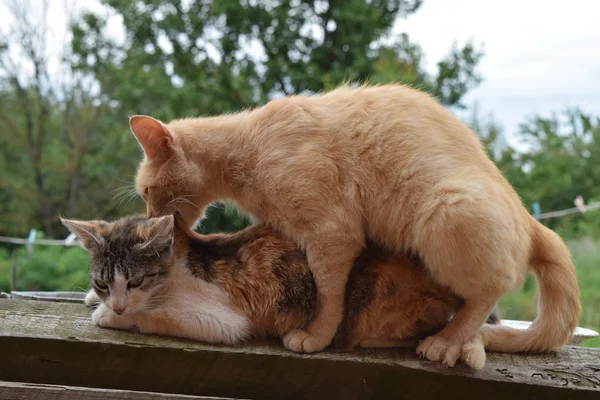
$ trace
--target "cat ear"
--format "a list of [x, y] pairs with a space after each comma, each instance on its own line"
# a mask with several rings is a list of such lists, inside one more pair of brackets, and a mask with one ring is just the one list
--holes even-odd
[[161, 255], [171, 250], [174, 242], [174, 219], [173, 214], [161, 217], [153, 218], [149, 218], [147, 222], [147, 241], [141, 244], [135, 246], [139, 250], [151, 249], [153, 253], [157, 253]]
[[61, 218], [61, 222], [74, 234], [80, 238], [82, 248], [93, 254], [98, 248], [100, 246], [104, 244], [104, 240], [99, 233], [100, 226], [107, 223], [103, 221], [89, 221], [69, 220]]
[[173, 153], [173, 148], [174, 136], [167, 126], [161, 122], [153, 118], [146, 116], [134, 116], [130, 118], [130, 129], [142, 147], [146, 155], [150, 159], [154, 159], [157, 155], [162, 154], [169, 156]]

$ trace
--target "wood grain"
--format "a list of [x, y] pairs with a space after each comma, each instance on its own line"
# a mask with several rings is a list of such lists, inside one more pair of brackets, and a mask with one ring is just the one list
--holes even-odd
[[221, 397], [210, 397], [155, 393], [147, 392], [139, 392], [108, 389], [99, 389], [67, 386], [21, 383], [0, 381], [0, 399], [23, 400], [71, 400], [75, 399], [86, 400], [111, 400], [115, 399], [124, 400], [229, 400]]
[[284, 399], [317, 399], [321, 398], [360, 399], [442, 399], [462, 398], [503, 399], [600, 399], [600, 350], [580, 347], [568, 347], [556, 354], [532, 355], [489, 354], [486, 366], [482, 371], [473, 371], [461, 366], [450, 369], [418, 358], [409, 349], [366, 350], [347, 352], [325, 352], [312, 355], [294, 354], [281, 347], [278, 342], [259, 341], [240, 347], [211, 346], [197, 342], [99, 328], [90, 323], [90, 310], [81, 305], [73, 304], [0, 299], [0, 380], [23, 382], [237, 398]]

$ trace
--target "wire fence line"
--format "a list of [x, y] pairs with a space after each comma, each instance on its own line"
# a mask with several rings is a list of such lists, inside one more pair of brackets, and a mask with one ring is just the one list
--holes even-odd
[[73, 240], [67, 243], [66, 238], [65, 240], [43, 239], [37, 239], [32, 242], [29, 241], [29, 239], [21, 238], [10, 237], [0, 236], [0, 242], [4, 243], [17, 244], [28, 245], [26, 244], [45, 245], [73, 246], [79, 246], [80, 242], [77, 240]]
[[[0, 243], [18, 244], [27, 246], [38, 245], [63, 246], [79, 246], [80, 242], [75, 235], [71, 234], [64, 240], [54, 239], [35, 239], [36, 230], [32, 230], [30, 233], [29, 238], [24, 238], [0, 236]], [[600, 209], [600, 202], [585, 205], [582, 198], [579, 196], [575, 201], [576, 207], [542, 213], [539, 213], [539, 203], [534, 204], [534, 216], [539, 220], [545, 220], [564, 216], [577, 213], [586, 213], [584, 212]]]
[[539, 218], [540, 220], [544, 219], [548, 219], [565, 216], [570, 214], [579, 213], [595, 210], [600, 208], [600, 202], [596, 202], [596, 203], [585, 205], [585, 211], [582, 211], [580, 207], [576, 207], [572, 208], [548, 212], [539, 214]]

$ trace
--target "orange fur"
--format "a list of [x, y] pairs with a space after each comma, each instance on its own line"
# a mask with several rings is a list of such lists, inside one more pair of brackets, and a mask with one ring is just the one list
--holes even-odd
[[[305, 248], [318, 289], [318, 313], [307, 329], [291, 331], [283, 341], [293, 351], [318, 352], [331, 341], [342, 318], [344, 288], [352, 263], [364, 246], [366, 236], [390, 251], [414, 251], [422, 257], [434, 279], [465, 299], [465, 304], [443, 331], [423, 341], [417, 350], [428, 358], [454, 365], [462, 344], [474, 336], [499, 298], [506, 292], [521, 286], [530, 268], [539, 276], [542, 288], [539, 322], [523, 333], [489, 328], [487, 336], [494, 348], [505, 351], [548, 350], [567, 343], [580, 315], [579, 292], [574, 266], [562, 241], [531, 218], [513, 189], [485, 153], [477, 136], [427, 94], [399, 85], [354, 88], [346, 87], [311, 97], [293, 96], [275, 100], [256, 110], [209, 118], [175, 120], [167, 125], [148, 117], [134, 116], [129, 124], [147, 154], [137, 171], [136, 184], [152, 216], [180, 211], [190, 227], [200, 218], [209, 202], [232, 199], [246, 212], [270, 224]], [[514, 345], [505, 341], [520, 338]], [[550, 331], [538, 328], [552, 326]]]
[[[234, 234], [222, 234], [200, 235], [177, 223], [174, 245], [176, 259], [184, 259], [190, 251], [190, 240], [199, 243], [213, 243], [222, 259], [212, 260], [212, 281], [227, 293], [232, 303], [251, 321], [254, 335], [283, 337], [291, 330], [305, 326], [313, 316], [314, 293], [307, 292], [300, 301], [305, 286], [311, 286], [313, 280], [310, 274], [305, 255], [297, 248], [294, 242], [284, 238], [265, 225], [252, 226]], [[390, 341], [422, 338], [425, 334], [441, 330], [459, 307], [462, 302], [451, 291], [435, 283], [419, 261], [400, 255], [392, 255], [371, 244], [361, 254], [354, 264], [347, 286], [346, 299], [346, 315], [336, 337], [336, 347], [352, 348], [368, 340]], [[277, 270], [283, 258], [286, 262], [284, 276]], [[282, 307], [282, 301], [287, 298], [293, 306]], [[240, 266], [232, 265], [233, 258]]]

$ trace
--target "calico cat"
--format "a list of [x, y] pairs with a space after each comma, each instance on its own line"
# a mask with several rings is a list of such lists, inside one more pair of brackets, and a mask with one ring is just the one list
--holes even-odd
[[[93, 288], [86, 298], [86, 303], [103, 302], [92, 316], [93, 322], [103, 327], [126, 329], [138, 328], [140, 332], [163, 334], [217, 343], [235, 344], [254, 336], [282, 337], [291, 330], [304, 328], [314, 317], [317, 304], [316, 284], [308, 265], [305, 252], [298, 249], [294, 242], [283, 237], [264, 225], [253, 226], [234, 234], [198, 235], [180, 221], [174, 225], [174, 216], [155, 218], [132, 216], [112, 222], [63, 220], [64, 224], [81, 239], [83, 246], [91, 253], [90, 272]], [[447, 289], [434, 283], [418, 259], [387, 254], [370, 244], [355, 262], [346, 287], [345, 314], [334, 340], [336, 348], [416, 346], [415, 340], [442, 329], [462, 302]], [[463, 346], [461, 358], [472, 368], [481, 369], [485, 362], [485, 352], [481, 340], [476, 340]], [[489, 320], [499, 320], [494, 314]]]
[[158, 216], [180, 211], [189, 227], [194, 225], [211, 202], [233, 199], [241, 209], [290, 238], [305, 250], [317, 288], [317, 312], [309, 324], [284, 336], [284, 345], [293, 351], [316, 352], [330, 343], [342, 320], [345, 290], [352, 265], [363, 249], [367, 237], [391, 253], [410, 251], [419, 255], [436, 282], [449, 288], [466, 301], [444, 330], [423, 340], [416, 351], [430, 359], [452, 366], [460, 354], [461, 346], [478, 331], [503, 293], [521, 287], [528, 272], [535, 272], [540, 286], [539, 316], [529, 328], [523, 331], [497, 326], [482, 327], [490, 349], [505, 352], [546, 351], [566, 344], [573, 333], [580, 315], [579, 286], [569, 251], [559, 236], [534, 219], [523, 205], [520, 198], [486, 154], [477, 136], [429, 95], [399, 84], [360, 88], [342, 87], [327, 93], [310, 96], [291, 96], [274, 100], [257, 109], [216, 117], [176, 120], [166, 124], [146, 116], [131, 117], [130, 127], [146, 154], [136, 173], [136, 189], [146, 202], [149, 215]]

